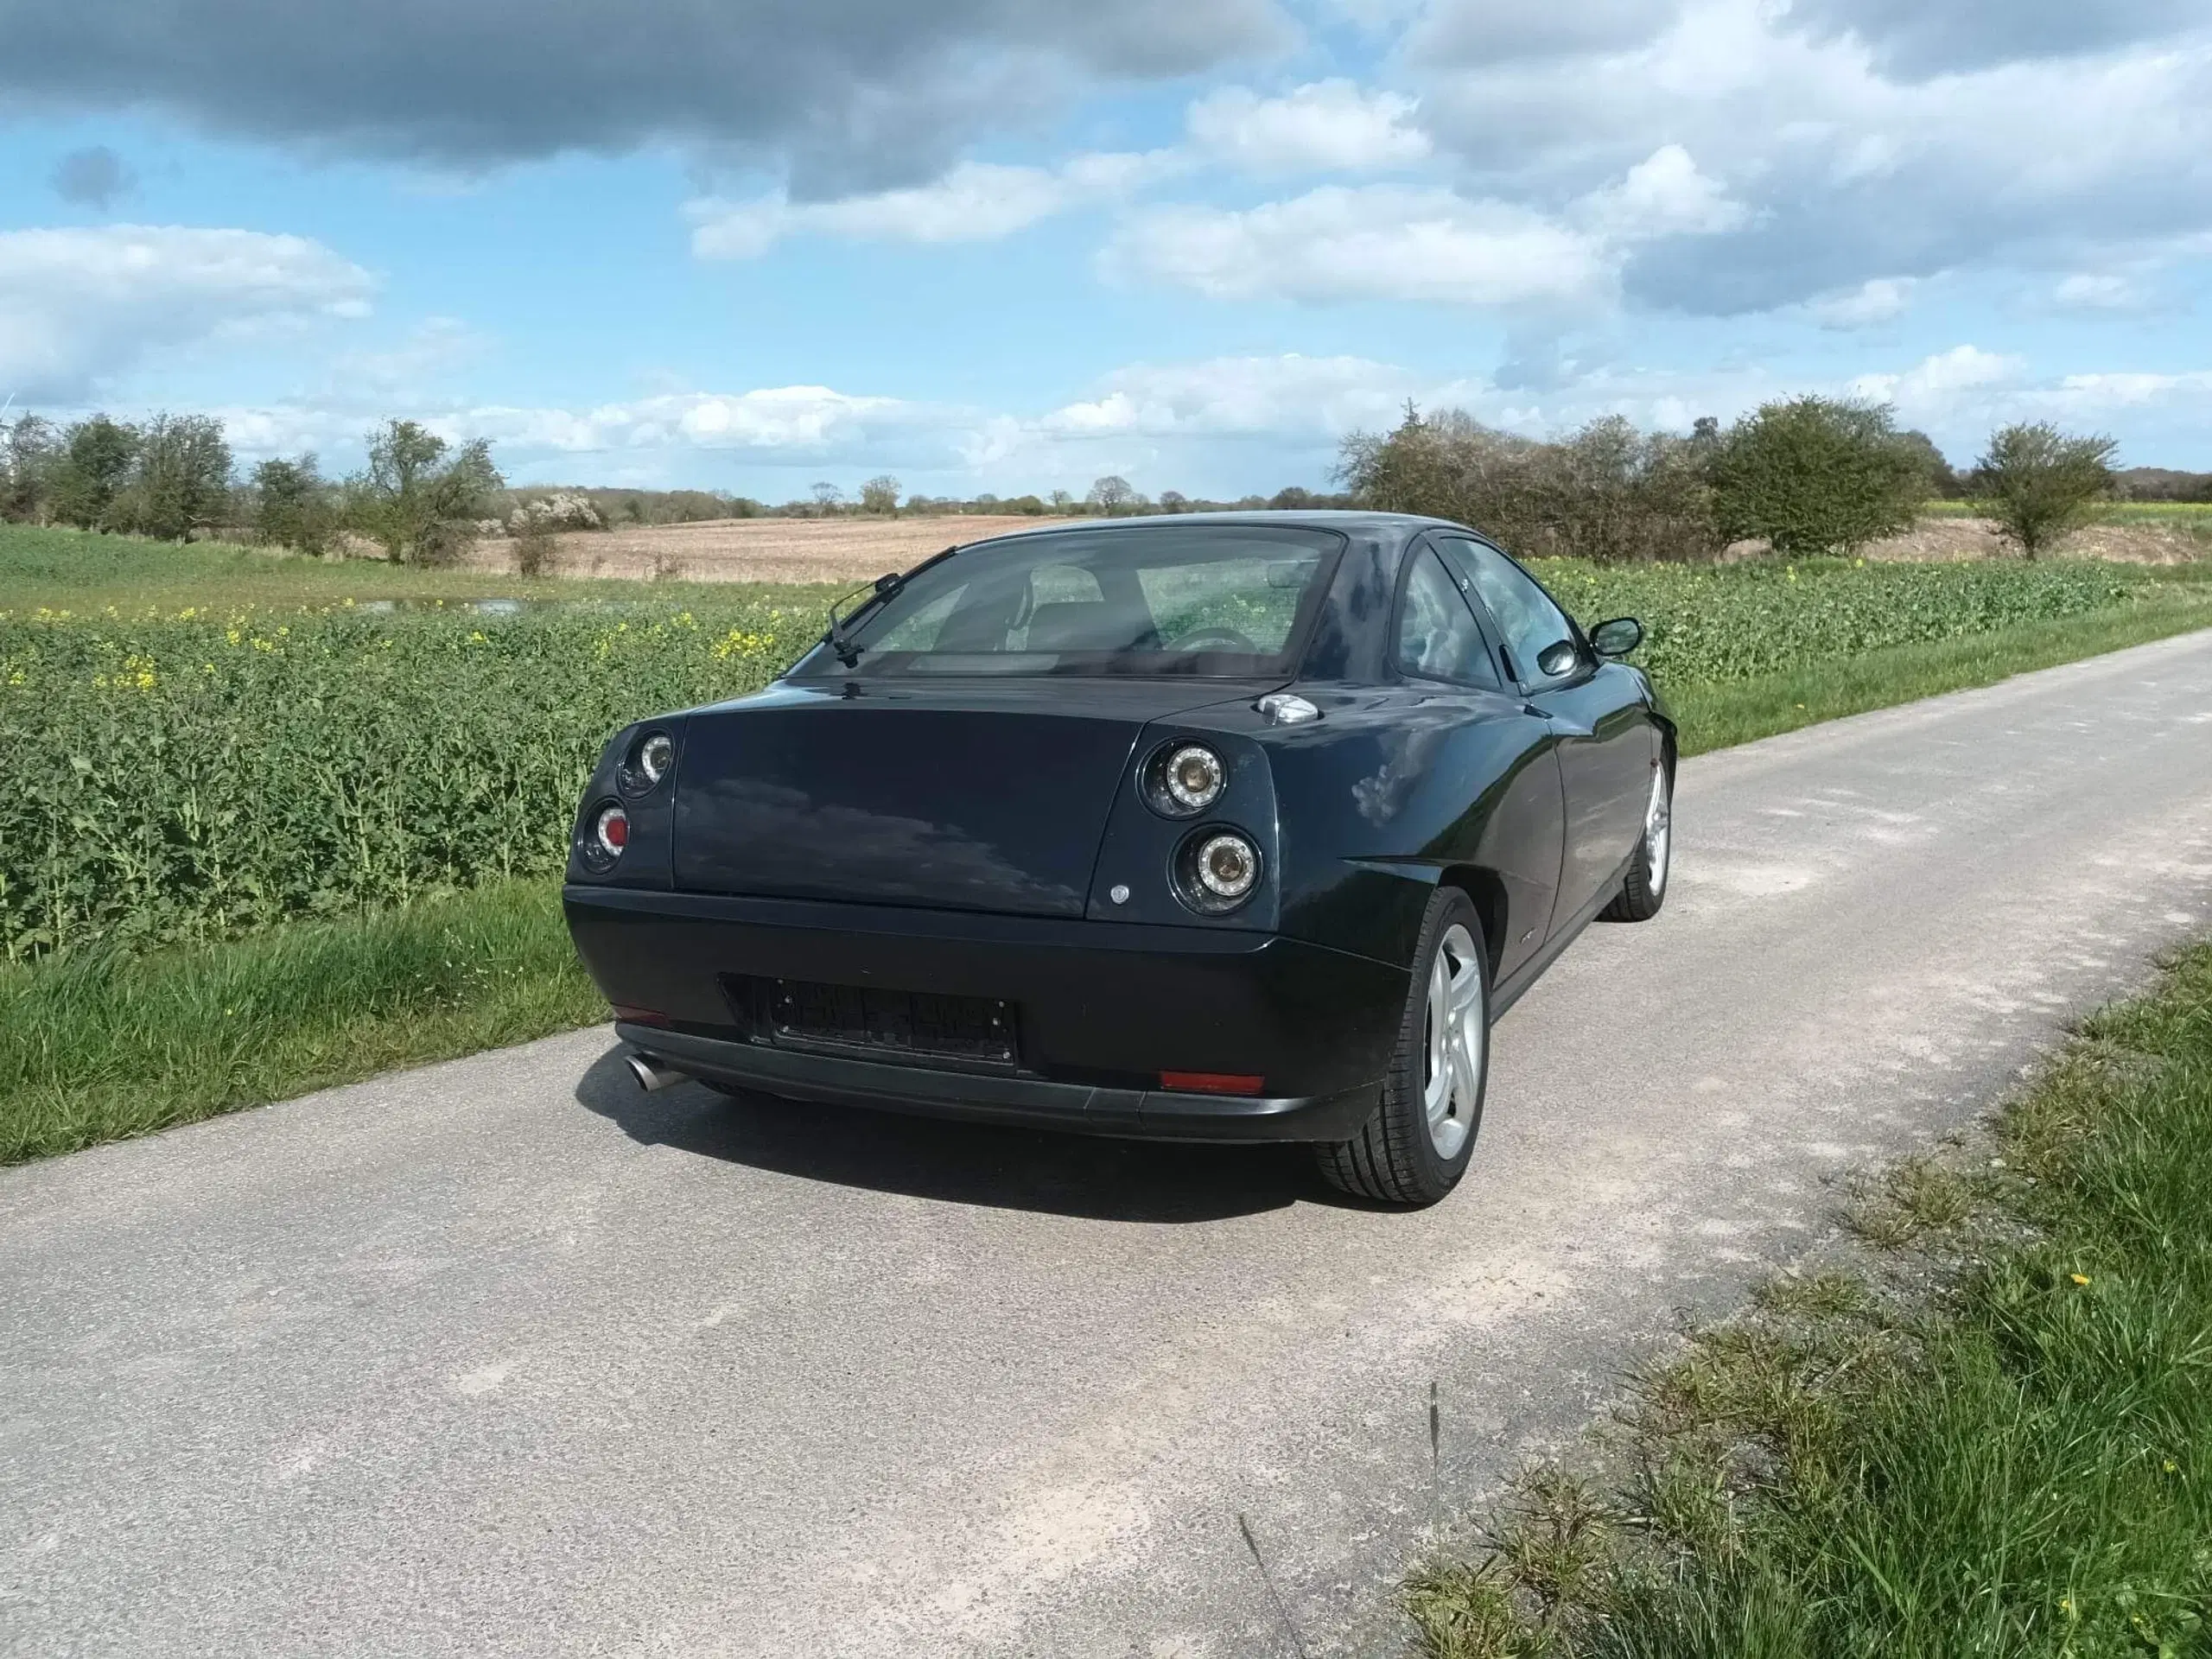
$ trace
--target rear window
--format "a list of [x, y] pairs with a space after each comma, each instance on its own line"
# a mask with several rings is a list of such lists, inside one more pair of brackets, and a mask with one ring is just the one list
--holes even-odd
[[895, 593], [855, 614], [848, 635], [861, 653], [858, 668], [848, 669], [824, 646], [801, 661], [796, 676], [1051, 675], [1254, 677], [1287, 671], [1318, 607], [1344, 541], [1336, 533], [1311, 528], [1236, 525], [1145, 526], [1090, 529], [1019, 537], [967, 548], [917, 573]]

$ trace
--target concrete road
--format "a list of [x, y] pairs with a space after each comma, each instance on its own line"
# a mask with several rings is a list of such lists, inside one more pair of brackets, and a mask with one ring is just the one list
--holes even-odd
[[[1389, 1649], [1389, 1589], [1441, 1510], [1478, 1502], [1527, 1455], [1573, 1433], [1684, 1307], [1726, 1307], [1750, 1278], [1829, 1225], [1839, 1175], [1972, 1119], [2069, 1017], [2138, 978], [2160, 947], [2212, 919], [2212, 634], [2201, 634], [1692, 761], [1681, 777], [1676, 890], [1653, 925], [1594, 929], [1498, 1028], [1488, 1120], [1469, 1181], [1432, 1212], [1385, 1215], [1331, 1202], [1295, 1154], [1118, 1145], [631, 1087], [600, 1030], [421, 1071], [0, 1175], [0, 1651], [31, 1654], [1268, 1655]], [[1258, 1538], [1295, 1638], [1239, 1535], [1241, 1512]], [[1432, 1468], [1427, 1411], [1432, 1380], [1442, 1402], [1441, 1459]]]

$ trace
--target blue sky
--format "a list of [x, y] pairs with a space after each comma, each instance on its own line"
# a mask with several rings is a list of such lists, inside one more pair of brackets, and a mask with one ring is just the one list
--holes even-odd
[[224, 415], [243, 457], [311, 448], [342, 471], [373, 421], [397, 413], [492, 440], [511, 479], [721, 487], [778, 499], [887, 472], [929, 493], [1081, 490], [1103, 473], [1200, 495], [1321, 484], [1344, 430], [1389, 423], [1407, 397], [1537, 434], [1616, 411], [1670, 428], [1806, 389], [1885, 398], [1963, 464], [1998, 422], [2041, 417], [2117, 435], [2125, 463], [2212, 467], [2212, 13], [2173, 0], [865, 0], [400, 1], [378, 9], [201, 0], [105, 7], [0, 1], [0, 395], [41, 411], [205, 410]]

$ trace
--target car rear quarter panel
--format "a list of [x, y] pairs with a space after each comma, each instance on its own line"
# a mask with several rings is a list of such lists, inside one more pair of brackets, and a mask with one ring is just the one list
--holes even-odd
[[1277, 729], [1266, 738], [1280, 814], [1281, 932], [1400, 965], [1409, 961], [1423, 908], [1435, 884], [1482, 872], [1495, 882], [1497, 910], [1490, 948], [1506, 969], [1540, 945], [1548, 925], [1560, 872], [1564, 806], [1555, 752], [1537, 722], [1520, 718], [1517, 702], [1478, 693], [1424, 694], [1409, 687], [1332, 693], [1308, 687], [1324, 717], [1310, 726]]

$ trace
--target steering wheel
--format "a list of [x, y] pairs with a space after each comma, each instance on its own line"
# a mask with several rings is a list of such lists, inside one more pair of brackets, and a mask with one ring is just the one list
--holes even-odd
[[1217, 645], [1253, 655], [1260, 654], [1255, 643], [1241, 632], [1232, 628], [1219, 626], [1198, 630], [1176, 640], [1171, 649], [1179, 652], [1200, 650]]

